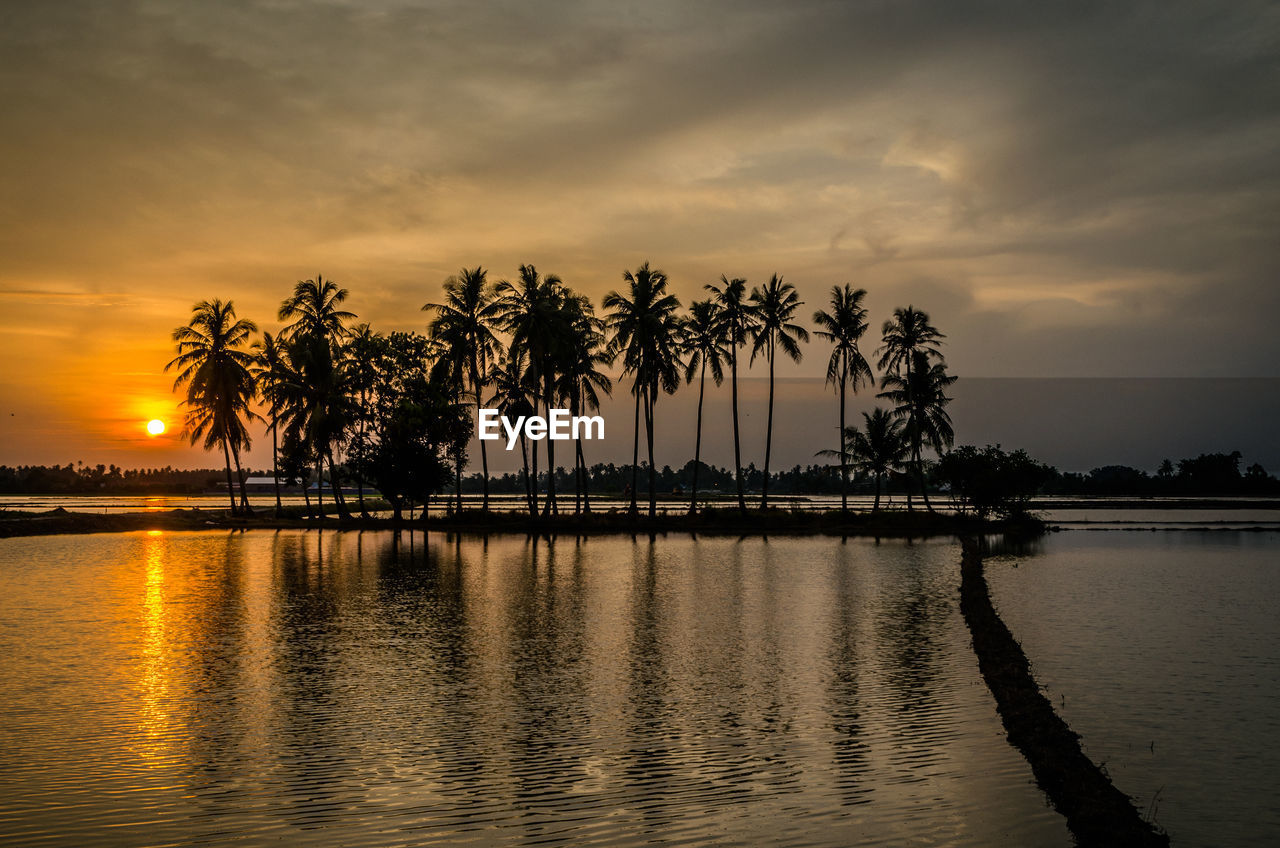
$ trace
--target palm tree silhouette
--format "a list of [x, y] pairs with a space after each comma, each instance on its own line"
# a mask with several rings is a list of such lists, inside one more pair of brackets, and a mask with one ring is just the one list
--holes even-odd
[[[923, 356], [926, 363], [931, 358], [943, 358], [939, 347], [944, 336], [930, 322], [929, 315], [910, 306], [895, 309], [893, 318], [885, 322], [882, 329], [882, 345], [877, 351], [880, 355], [879, 368], [886, 372], [882, 379], [882, 389], [891, 377], [899, 378], [896, 387], [909, 392], [913, 385], [912, 374], [917, 352]], [[919, 429], [908, 419], [908, 434], [913, 446], [913, 466], [927, 507], [928, 501], [924, 480], [922, 459], [915, 449], [919, 441]], [[907, 396], [903, 405], [908, 416], [913, 415], [914, 406]], [[908, 510], [912, 507], [910, 491], [908, 487]]]
[[[536, 388], [529, 387], [529, 376], [524, 351], [516, 346], [508, 349], [506, 359], [493, 367], [490, 379], [496, 393], [486, 402], [498, 410], [500, 414], [513, 420], [534, 414], [536, 410], [529, 398], [536, 395]], [[522, 427], [519, 434], [522, 456], [527, 505], [531, 515], [537, 515], [536, 482], [530, 478], [530, 463], [525, 434]]]
[[879, 511], [882, 480], [900, 466], [908, 452], [908, 445], [903, 437], [901, 424], [889, 411], [877, 406], [872, 413], [863, 413], [865, 431], [852, 426], [847, 429], [845, 440], [853, 468], [860, 474], [873, 476], [875, 480], [875, 498], [873, 504], [873, 512]]
[[372, 450], [370, 429], [373, 416], [373, 402], [377, 393], [381, 369], [388, 366], [383, 360], [386, 350], [386, 339], [380, 334], [373, 331], [366, 322], [351, 328], [344, 350], [344, 358], [348, 366], [349, 387], [351, 391], [357, 428], [347, 452], [349, 462], [354, 459], [357, 481], [357, 494], [359, 507], [362, 517], [368, 517], [363, 490], [367, 479]]
[[633, 448], [631, 512], [637, 514], [638, 450], [640, 411], [644, 407], [649, 458], [650, 517], [656, 516], [656, 477], [653, 452], [654, 438], [653, 410], [659, 390], [674, 392], [679, 382], [678, 343], [680, 320], [677, 314], [679, 300], [667, 291], [668, 279], [663, 271], [652, 269], [647, 261], [634, 272], [624, 270], [623, 279], [628, 285], [627, 296], [611, 290], [601, 303], [609, 311], [607, 326], [613, 331], [612, 352], [622, 354], [624, 371], [634, 375], [633, 392], [636, 396], [635, 429]]
[[277, 517], [284, 515], [279, 482], [279, 447], [278, 432], [281, 419], [284, 415], [287, 398], [286, 387], [290, 378], [283, 347], [271, 333], [263, 332], [261, 340], [252, 345], [254, 360], [253, 370], [257, 393], [267, 405], [270, 418], [269, 430], [272, 436], [272, 458], [273, 480], [276, 504], [275, 513]]
[[[482, 389], [488, 378], [488, 370], [501, 351], [501, 344], [492, 330], [498, 321], [500, 307], [487, 282], [487, 272], [479, 266], [473, 269], [463, 268], [458, 275], [449, 277], [444, 284], [445, 299], [443, 303], [428, 303], [422, 307], [424, 311], [436, 311], [429, 328], [432, 337], [446, 343], [465, 366], [472, 394], [479, 414]], [[486, 440], [481, 440], [483, 496], [482, 509], [487, 511], [489, 507], [489, 478]], [[461, 509], [461, 488], [459, 479], [459, 509]]]
[[944, 392], [959, 378], [947, 374], [945, 362], [930, 363], [928, 351], [918, 349], [912, 356], [912, 363], [905, 376], [887, 374], [882, 383], [883, 391], [876, 396], [895, 402], [894, 415], [906, 422], [906, 434], [922, 495], [927, 508], [933, 510], [928, 498], [921, 455], [923, 445], [928, 444], [940, 455], [954, 442], [954, 435], [951, 419], [945, 409], [951, 399]]
[[203, 436], [205, 451], [221, 445], [224, 453], [231, 513], [237, 512], [231, 468], [233, 457], [240, 482], [241, 502], [246, 513], [250, 511], [239, 461], [239, 450], [249, 448], [250, 439], [246, 423], [258, 417], [248, 408], [256, 390], [252, 373], [253, 355], [243, 347], [257, 326], [251, 321], [237, 318], [232, 302], [215, 299], [195, 303], [189, 324], [172, 331], [178, 355], [165, 366], [164, 371], [179, 370], [172, 389], [186, 385], [185, 428], [193, 445]]
[[697, 413], [695, 448], [690, 507], [690, 515], [697, 514], [697, 489], [699, 472], [703, 406], [706, 373], [709, 366], [716, 385], [721, 385], [724, 378], [723, 364], [731, 354], [726, 348], [728, 335], [716, 301], [709, 300], [691, 302], [689, 317], [684, 325], [683, 346], [688, 355], [685, 371], [686, 382], [691, 383], [697, 373], [700, 384]]
[[839, 394], [839, 431], [841, 435], [840, 454], [842, 512], [848, 512], [848, 461], [846, 439], [846, 390], [850, 385], [856, 395], [860, 382], [875, 383], [867, 361], [859, 348], [859, 341], [868, 328], [867, 311], [862, 302], [867, 293], [865, 289], [854, 289], [847, 283], [843, 287], [833, 286], [830, 297], [830, 311], [819, 310], [814, 313], [814, 322], [820, 329], [816, 330], [817, 335], [834, 343], [827, 369], [827, 383], [837, 386]]
[[[520, 265], [518, 282], [514, 284], [503, 279], [498, 286], [499, 301], [495, 313], [511, 337], [510, 348], [527, 353], [530, 381], [540, 390], [543, 407], [549, 415], [552, 407], [557, 379], [555, 369], [556, 360], [571, 343], [571, 329], [564, 306], [567, 294], [560, 277], [549, 274], [541, 277], [533, 265]], [[543, 514], [558, 513], [555, 486], [555, 471], [554, 440], [546, 440], [548, 461], [548, 493]], [[533, 486], [535, 506], [537, 486], [537, 445], [535, 441], [533, 448]]]
[[[587, 410], [599, 410], [599, 394], [611, 395], [612, 381], [601, 369], [612, 364], [613, 355], [606, 343], [605, 322], [596, 317], [589, 299], [580, 295], [572, 295], [565, 301], [565, 312], [571, 332], [572, 344], [564, 350], [564, 359], [558, 363], [561, 382], [559, 393], [569, 405], [571, 415], [576, 416]], [[575, 511], [590, 511], [587, 471], [580, 432], [575, 438]]]
[[337, 475], [334, 450], [345, 432], [345, 414], [349, 409], [345, 392], [340, 346], [347, 334], [345, 323], [357, 316], [339, 308], [348, 296], [348, 291], [318, 274], [314, 280], [299, 281], [295, 286], [293, 294], [282, 302], [277, 314], [280, 321], [294, 319], [281, 332], [281, 337], [290, 343], [290, 359], [306, 379], [295, 387], [295, 395], [306, 395], [300, 407], [306, 410], [307, 425], [303, 430], [317, 459], [319, 513], [323, 519], [322, 464], [327, 459], [329, 464], [331, 489], [340, 514], [346, 518], [348, 514]]
[[738, 500], [740, 512], [745, 513], [746, 507], [741, 459], [738, 394], [738, 352], [747, 342], [757, 318], [746, 296], [747, 280], [740, 278], [729, 279], [722, 274], [720, 285], [706, 284], [705, 289], [715, 295], [713, 299], [719, 308], [727, 345], [731, 377], [732, 413], [734, 441], [734, 461]]
[[774, 401], [776, 352], [779, 348], [792, 360], [797, 362], [803, 357], [798, 342], [808, 342], [808, 333], [802, 326], [791, 322], [797, 309], [802, 304], [793, 286], [774, 273], [765, 287], [752, 289], [751, 302], [757, 321], [752, 331], [752, 362], [758, 354], [763, 353], [769, 365], [769, 386], [766, 449], [763, 472], [762, 509], [767, 511]]

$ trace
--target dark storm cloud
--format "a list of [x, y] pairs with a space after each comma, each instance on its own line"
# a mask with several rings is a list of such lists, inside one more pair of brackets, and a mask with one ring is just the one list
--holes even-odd
[[425, 286], [464, 263], [484, 262], [504, 272], [526, 258], [565, 272], [598, 297], [623, 267], [651, 256], [690, 293], [717, 273], [786, 273], [812, 305], [833, 282], [851, 279], [870, 289], [877, 314], [913, 298], [949, 330], [955, 366], [980, 373], [1273, 373], [1280, 347], [1267, 325], [1277, 305], [1275, 231], [1280, 219], [1279, 21], [1275, 4], [777, 3], [96, 3], [8, 4], [0, 15], [0, 89], [6, 105], [0, 208], [0, 282], [17, 289], [182, 285], [181, 303], [212, 285], [250, 287], [244, 298], [260, 313], [276, 298], [256, 294], [325, 267], [355, 278], [376, 321], [417, 305]]

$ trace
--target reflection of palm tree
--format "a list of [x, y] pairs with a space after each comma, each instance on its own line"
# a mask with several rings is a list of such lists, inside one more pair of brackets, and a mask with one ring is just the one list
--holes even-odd
[[249, 511], [247, 496], [239, 462], [239, 450], [251, 445], [246, 422], [257, 417], [248, 407], [255, 390], [252, 373], [253, 355], [242, 347], [257, 327], [247, 319], [237, 320], [232, 302], [215, 299], [195, 304], [189, 324], [172, 331], [178, 355], [165, 366], [165, 370], [178, 369], [174, 390], [185, 384], [187, 388], [185, 426], [192, 444], [204, 436], [204, 450], [210, 450], [220, 443], [224, 452], [231, 511], [236, 512], [235, 493], [231, 470], [234, 453], [237, 474], [240, 478], [241, 500], [244, 510]]
[[776, 352], [779, 348], [792, 360], [798, 362], [802, 355], [798, 342], [808, 342], [808, 333], [803, 327], [791, 321], [801, 303], [793, 286], [775, 274], [764, 287], [753, 289], [751, 299], [757, 322], [752, 332], [753, 341], [752, 360], [762, 351], [769, 364], [769, 389], [765, 460], [763, 469], [762, 508], [767, 510], [773, 415]]
[[254, 343], [256, 388], [259, 396], [267, 403], [270, 420], [269, 428], [272, 436], [273, 479], [276, 503], [276, 516], [280, 517], [283, 513], [279, 479], [279, 451], [278, 428], [285, 411], [286, 396], [285, 390], [289, 377], [283, 349], [277, 338], [264, 331], [261, 341]]
[[746, 297], [746, 280], [739, 278], [729, 279], [722, 274], [720, 285], [708, 284], [704, 287], [714, 295], [714, 300], [719, 308], [724, 333], [726, 337], [731, 377], [731, 384], [735, 474], [740, 512], [745, 512], [746, 508], [740, 451], [739, 409], [738, 404], [738, 350], [747, 343], [748, 336], [755, 322], [755, 315]]
[[677, 315], [679, 300], [667, 291], [667, 277], [662, 271], [650, 268], [646, 261], [635, 273], [624, 271], [623, 278], [628, 284], [627, 295], [611, 290], [601, 304], [610, 311], [606, 325], [613, 331], [612, 350], [623, 355], [624, 373], [635, 374], [633, 389], [636, 399], [632, 473], [631, 513], [637, 513], [638, 451], [640, 409], [644, 407], [649, 458], [650, 517], [656, 516], [656, 478], [653, 453], [654, 431], [653, 409], [658, 391], [674, 392], [679, 382], [678, 342], [680, 321]]
[[840, 454], [842, 511], [848, 511], [848, 461], [845, 435], [846, 389], [851, 384], [855, 395], [861, 381], [875, 382], [870, 368], [859, 348], [859, 342], [868, 327], [866, 308], [861, 305], [866, 293], [865, 289], [853, 289], [847, 283], [843, 288], [833, 287], [831, 291], [831, 311], [819, 310], [814, 313], [814, 322], [820, 329], [816, 331], [817, 335], [835, 343], [827, 369], [827, 382], [839, 388], [839, 431], [841, 435]]
[[900, 466], [908, 452], [908, 446], [903, 436], [900, 422], [889, 412], [877, 406], [872, 413], [863, 413], [865, 431], [852, 426], [846, 430], [845, 441], [852, 466], [859, 475], [869, 475], [875, 478], [875, 499], [873, 505], [873, 513], [879, 510], [882, 480]]
[[703, 405], [706, 372], [709, 366], [716, 385], [721, 385], [724, 377], [723, 365], [730, 352], [726, 351], [727, 336], [717, 303], [712, 300], [691, 302], [689, 317], [684, 326], [683, 345], [689, 356], [685, 371], [686, 381], [691, 383], [695, 374], [699, 375], [700, 386], [697, 413], [695, 448], [690, 507], [690, 515], [696, 514], [697, 504], [697, 490], [699, 471]]
[[[925, 362], [930, 358], [942, 359], [939, 347], [944, 335], [931, 325], [928, 314], [909, 307], [895, 309], [893, 319], [884, 322], [882, 345], [878, 352], [880, 356], [879, 369], [889, 372], [882, 379], [882, 388], [890, 377], [899, 377], [899, 388], [909, 392], [913, 384], [912, 373], [917, 353], [921, 354]], [[915, 472], [927, 506], [928, 500], [925, 490], [922, 460], [917, 453], [913, 458]], [[914, 408], [907, 397], [906, 409], [908, 418]], [[908, 508], [911, 509], [911, 496], [908, 488]], [[918, 440], [909, 433], [913, 447]], [[908, 420], [908, 431], [913, 427]]]
[[[478, 266], [473, 269], [463, 268], [460, 273], [447, 279], [444, 284], [445, 298], [443, 304], [428, 303], [422, 309], [435, 311], [436, 315], [430, 326], [431, 335], [449, 345], [465, 365], [478, 416], [481, 405], [481, 392], [491, 364], [502, 348], [492, 329], [497, 321], [499, 307], [486, 281], [487, 273]], [[489, 477], [487, 459], [487, 441], [481, 440], [483, 491], [482, 509], [489, 510]]]
[[922, 495], [927, 508], [933, 510], [928, 498], [921, 456], [923, 444], [928, 444], [940, 455], [954, 442], [954, 433], [949, 415], [945, 409], [951, 399], [944, 392], [959, 378], [947, 374], [945, 364], [941, 362], [930, 364], [927, 352], [921, 350], [914, 353], [911, 366], [905, 377], [894, 374], [887, 375], [882, 382], [884, 390], [878, 396], [895, 402], [894, 416], [906, 422], [906, 434]]

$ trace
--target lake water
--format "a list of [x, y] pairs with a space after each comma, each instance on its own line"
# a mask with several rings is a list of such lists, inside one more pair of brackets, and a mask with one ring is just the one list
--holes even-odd
[[[957, 608], [959, 545], [948, 540], [917, 543], [822, 538], [562, 538], [556, 541], [369, 532], [247, 531], [0, 539], [0, 844], [139, 845], [300, 842], [325, 845], [490, 844], [984, 845], [1069, 846], [1070, 835], [1006, 740]], [[1030, 656], [1037, 677], [1093, 758], [1182, 845], [1260, 845], [1280, 831], [1274, 788], [1280, 781], [1280, 533], [1214, 531], [1053, 533], [1030, 551], [990, 559], [987, 569], [997, 607]]]
[[1280, 532], [1197, 531], [1058, 533], [1030, 556], [989, 558], [985, 569], [997, 609], [1032, 661], [1034, 674], [1059, 713], [1083, 739], [1087, 755], [1107, 768], [1117, 785], [1169, 831], [1174, 845], [1216, 846], [1277, 844], [1280, 833], [1280, 613]]
[[1070, 845], [1066, 827], [1035, 786], [1028, 764], [1007, 743], [957, 608], [957, 544], [788, 539], [597, 538], [554, 542], [390, 534], [250, 531], [246, 533], [150, 533], [0, 539], [0, 843], [153, 845], [284, 841], [334, 845], [707, 843], [750, 845]]

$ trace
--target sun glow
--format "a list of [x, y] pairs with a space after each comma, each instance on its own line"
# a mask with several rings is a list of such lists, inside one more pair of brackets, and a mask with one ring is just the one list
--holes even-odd
[[146, 429], [149, 435], [156, 436], [164, 433], [166, 428], [164, 421], [157, 419], [151, 419], [146, 425]]

